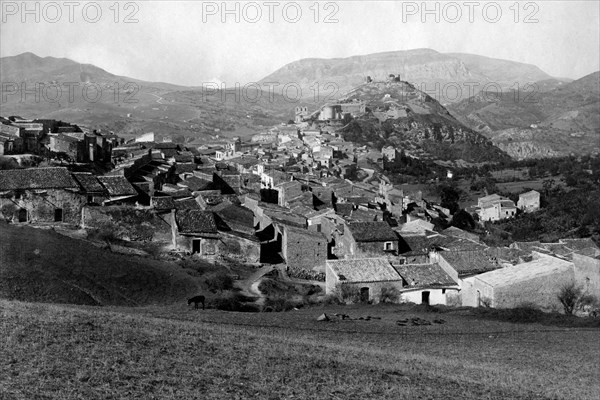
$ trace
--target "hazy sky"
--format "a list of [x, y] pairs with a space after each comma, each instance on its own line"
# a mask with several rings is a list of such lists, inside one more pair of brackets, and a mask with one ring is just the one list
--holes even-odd
[[1, 1], [0, 56], [10, 56], [30, 51], [40, 56], [66, 57], [84, 63], [90, 63], [114, 73], [144, 80], [196, 85], [216, 78], [227, 83], [259, 80], [283, 65], [302, 58], [330, 58], [418, 48], [430, 48], [442, 52], [464, 52], [534, 64], [552, 76], [578, 78], [600, 69], [600, 1], [485, 1], [427, 2], [425, 6], [430, 13], [426, 15], [422, 1], [339, 1], [325, 2], [303, 1], [210, 2], [204, 1], [149, 1], [119, 2], [115, 8], [115, 1], [27, 2], [24, 10], [22, 1]]

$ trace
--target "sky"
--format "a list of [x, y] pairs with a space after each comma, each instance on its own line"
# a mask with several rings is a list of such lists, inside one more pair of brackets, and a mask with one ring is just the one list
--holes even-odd
[[230, 86], [235, 82], [245, 83], [259, 80], [282, 66], [302, 58], [335, 58], [389, 51], [430, 48], [440, 52], [463, 52], [533, 64], [552, 76], [576, 79], [600, 69], [600, 1], [424, 1], [258, 1], [254, 2], [222, 1], [54, 1], [0, 1], [0, 57], [30, 52], [43, 56], [64, 57], [83, 63], [93, 64], [115, 74], [148, 81], [159, 81], [185, 85], [198, 85], [211, 81], [221, 81]]

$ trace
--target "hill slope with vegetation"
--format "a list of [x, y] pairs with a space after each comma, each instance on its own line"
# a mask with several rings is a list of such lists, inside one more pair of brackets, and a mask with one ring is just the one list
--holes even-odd
[[88, 242], [63, 236], [51, 230], [0, 223], [0, 297], [26, 301], [96, 305], [125, 305], [134, 306], [146, 304], [180, 302], [194, 294], [199, 287], [194, 279], [183, 271], [179, 265], [151, 259], [113, 253], [94, 246]]
[[345, 102], [362, 101], [366, 103], [366, 113], [349, 122], [341, 131], [345, 140], [378, 148], [390, 145], [414, 154], [421, 154], [426, 158], [445, 160], [455, 160], [460, 159], [471, 162], [488, 162], [508, 160], [508, 156], [494, 145], [484, 136], [463, 125], [457, 120], [435, 99], [406, 82], [398, 81], [372, 82], [361, 85], [349, 92], [341, 101]]

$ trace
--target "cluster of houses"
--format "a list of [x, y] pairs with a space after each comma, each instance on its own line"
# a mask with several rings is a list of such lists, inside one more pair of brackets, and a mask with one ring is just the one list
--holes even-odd
[[516, 206], [513, 201], [505, 197], [495, 194], [488, 195], [478, 199], [478, 203], [474, 210], [477, 214], [481, 222], [490, 221], [498, 221], [512, 218], [516, 216], [518, 209], [526, 213], [534, 212], [540, 210], [540, 193], [534, 190], [520, 194]]
[[32, 154], [48, 158], [62, 158], [71, 162], [84, 163], [91, 163], [95, 162], [106, 163], [111, 162], [112, 149], [124, 141], [112, 133], [103, 133], [95, 131], [90, 131], [84, 128], [64, 122], [50, 119], [25, 119], [15, 116], [7, 118], [0, 117], [0, 155]]
[[[370, 183], [375, 172], [370, 161], [382, 156], [343, 140], [336, 132], [346, 114], [365, 112], [362, 103], [324, 105], [317, 116], [321, 123], [315, 123], [304, 107], [297, 108], [297, 123], [277, 126], [245, 144], [237, 138], [199, 147], [188, 147], [172, 142], [157, 143], [148, 135], [127, 143], [109, 136], [61, 126], [39, 127], [44, 122], [2, 121], [3, 131], [18, 132], [12, 145], [28, 152], [46, 141], [46, 148], [69, 153], [67, 143], [77, 143], [72, 149], [75, 159], [93, 161], [109, 157], [114, 168], [102, 177], [61, 167], [0, 170], [0, 217], [13, 223], [70, 224], [92, 230], [109, 221], [124, 225], [145, 226], [150, 233], [145, 237], [165, 251], [185, 252], [209, 260], [225, 256], [246, 263], [284, 263], [292, 277], [324, 281], [327, 293], [333, 293], [344, 285], [354, 286], [367, 301], [379, 302], [386, 287], [397, 290], [404, 301], [431, 304], [508, 307], [529, 301], [545, 308], [555, 306], [558, 287], [571, 279], [600, 296], [600, 249], [590, 240], [565, 240], [558, 243], [516, 243], [509, 248], [491, 248], [481, 243], [477, 235], [452, 227], [436, 233], [435, 224], [449, 225], [453, 218], [449, 210], [424, 199], [421, 192], [406, 192], [389, 183], [386, 177], [377, 173], [376, 184]], [[494, 194], [478, 200], [477, 211], [482, 221], [494, 221], [515, 216], [517, 207], [528, 213], [539, 208], [539, 193], [532, 191], [521, 195], [518, 204]], [[397, 157], [396, 149], [384, 149], [387, 159]], [[125, 238], [136, 237], [123, 229], [119, 233]], [[33, 128], [35, 140], [25, 141]], [[357, 180], [359, 173], [367, 178]]]

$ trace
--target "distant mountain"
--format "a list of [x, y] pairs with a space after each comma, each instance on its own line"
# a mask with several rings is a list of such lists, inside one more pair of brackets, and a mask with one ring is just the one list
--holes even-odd
[[437, 101], [407, 82], [386, 80], [361, 84], [339, 100], [342, 104], [364, 102], [366, 107], [366, 112], [359, 115], [340, 130], [346, 140], [379, 148], [390, 145], [421, 158], [436, 160], [463, 160], [469, 162], [491, 162], [509, 159], [507, 155], [496, 147], [484, 136], [463, 125], [457, 120]]
[[521, 85], [553, 78], [536, 66], [507, 60], [491, 58], [482, 56], [464, 53], [447, 53], [446, 56], [454, 57], [462, 61], [467, 69], [487, 78], [491, 82], [498, 83], [501, 87], [506, 88], [513, 87], [517, 82]]
[[297, 83], [308, 97], [314, 93], [314, 88], [317, 83], [322, 92], [326, 83], [334, 83], [339, 88], [338, 93], [342, 94], [365, 81], [368, 75], [376, 80], [385, 78], [391, 74], [399, 75], [403, 81], [407, 81], [429, 94], [444, 104], [470, 97], [469, 86], [476, 82], [475, 92], [490, 82], [498, 83], [502, 89], [524, 84], [553, 78], [535, 66], [511, 61], [459, 53], [445, 54], [429, 49], [418, 49], [414, 50], [388, 52], [334, 59], [304, 59], [290, 63], [262, 79], [260, 82]]
[[[15, 56], [0, 58], [0, 79], [4, 85], [6, 98], [1, 102], [1, 116], [17, 115], [27, 118], [49, 118], [67, 121], [94, 128], [103, 128], [116, 131], [126, 137], [152, 131], [159, 136], [169, 136], [185, 142], [209, 140], [215, 135], [232, 134], [242, 135], [256, 132], [290, 118], [293, 104], [288, 104], [279, 96], [270, 97], [266, 92], [258, 94], [258, 101], [253, 100], [257, 93], [247, 94], [248, 99], [232, 94], [225, 96], [219, 91], [204, 92], [198, 87], [187, 87], [157, 82], [148, 82], [132, 78], [116, 75], [90, 64], [83, 64], [64, 58], [40, 57], [29, 52]], [[21, 88], [29, 91], [36, 88], [36, 84], [43, 84], [47, 89], [39, 91], [37, 97], [32, 93], [21, 92]], [[69, 90], [74, 92], [71, 100]], [[11, 94], [16, 87], [17, 93]]]
[[543, 157], [600, 152], [600, 72], [595, 72], [580, 79], [567, 83], [558, 84], [548, 79], [525, 91], [506, 92], [499, 96], [495, 93], [483, 93], [449, 106], [449, 110], [462, 123], [484, 134], [513, 157], [520, 158]]

